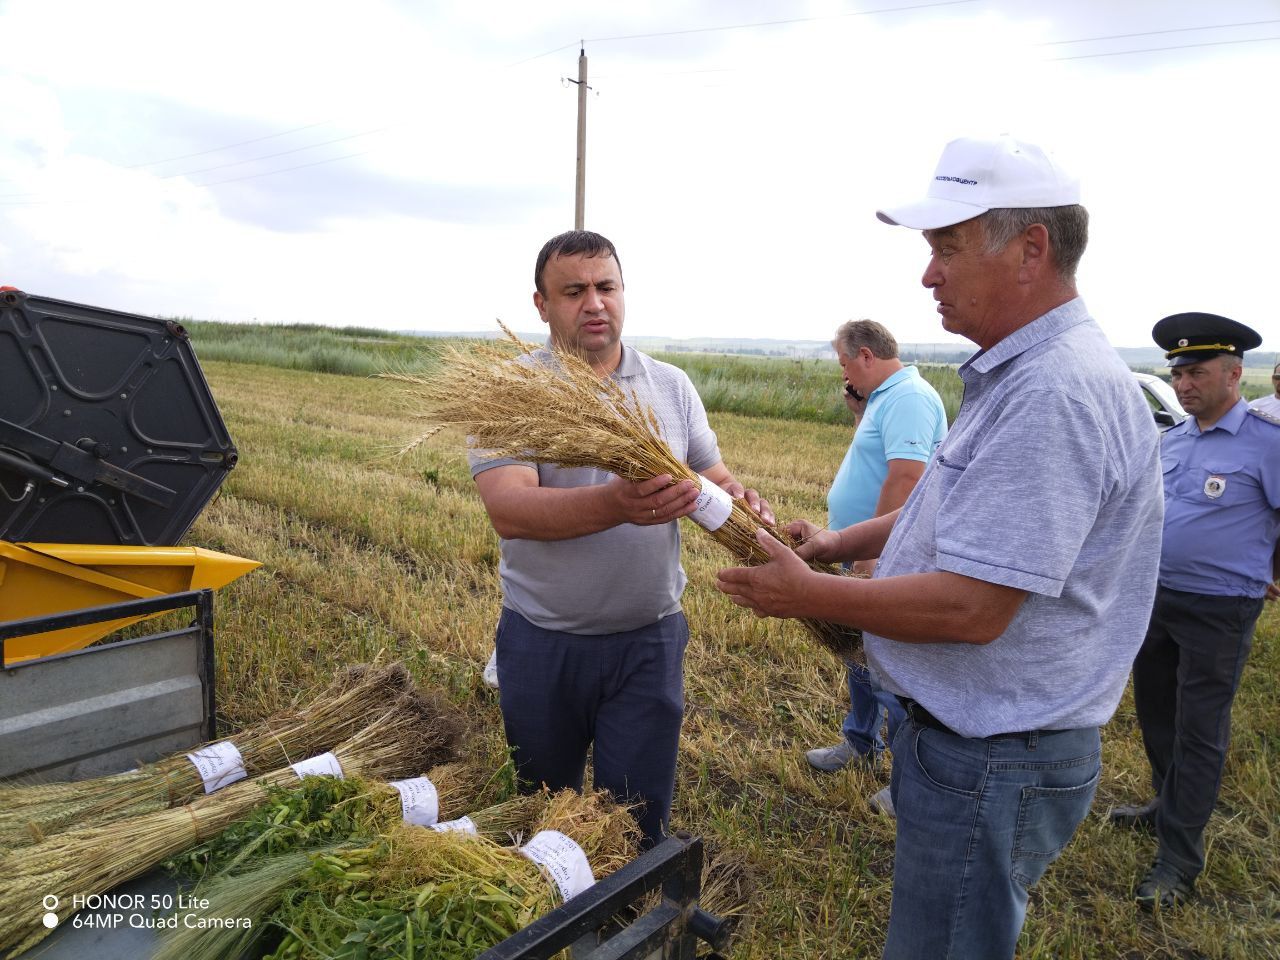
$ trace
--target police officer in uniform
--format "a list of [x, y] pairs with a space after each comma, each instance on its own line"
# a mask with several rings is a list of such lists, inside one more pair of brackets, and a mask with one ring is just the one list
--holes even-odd
[[1192, 312], [1165, 317], [1151, 332], [1170, 363], [1172, 385], [1189, 418], [1163, 435], [1161, 454], [1166, 508], [1157, 592], [1146, 638], [1133, 666], [1135, 705], [1151, 770], [1155, 797], [1144, 805], [1116, 807], [1110, 814], [1113, 824], [1153, 828], [1159, 845], [1156, 860], [1136, 889], [1136, 901], [1146, 909], [1174, 907], [1192, 897], [1195, 879], [1204, 868], [1203, 834], [1219, 792], [1229, 739], [1231, 707], [1251, 645], [1253, 629], [1265, 602], [1280, 596], [1275, 582], [1280, 573], [1280, 420], [1250, 409], [1240, 392], [1243, 351], [1259, 347], [1262, 338], [1246, 325], [1212, 314]]

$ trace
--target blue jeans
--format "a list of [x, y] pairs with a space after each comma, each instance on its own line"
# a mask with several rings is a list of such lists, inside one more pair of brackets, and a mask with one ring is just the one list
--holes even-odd
[[869, 671], [865, 666], [849, 663], [847, 667], [847, 680], [850, 699], [850, 709], [842, 725], [842, 733], [858, 754], [881, 753], [886, 747], [886, 742], [881, 736], [881, 728], [887, 714], [888, 732], [888, 742], [892, 743], [898, 727], [905, 718], [905, 712], [895, 696], [879, 689], [874, 683]]
[[1100, 777], [1100, 737], [1098, 727], [972, 739], [922, 726], [913, 718], [900, 726], [893, 743], [892, 796], [898, 818], [891, 913], [884, 960], [996, 960], [1013, 957], [1026, 912], [1029, 889], [1064, 849], [1090, 808]]
[[504, 606], [495, 635], [500, 702], [506, 738], [512, 748], [521, 788], [582, 789], [588, 749], [592, 752], [594, 787], [607, 789], [621, 802], [638, 802], [636, 816], [647, 848], [663, 839], [673, 800], [679, 736], [683, 714], [683, 657], [689, 637], [687, 618], [679, 612], [648, 626], [623, 633], [586, 636], [545, 630]]

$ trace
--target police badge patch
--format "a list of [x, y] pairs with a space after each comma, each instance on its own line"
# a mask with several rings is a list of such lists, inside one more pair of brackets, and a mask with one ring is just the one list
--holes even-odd
[[1216, 475], [1210, 477], [1205, 481], [1204, 488], [1204, 493], [1211, 499], [1217, 499], [1221, 497], [1225, 491], [1227, 482], [1225, 478]]

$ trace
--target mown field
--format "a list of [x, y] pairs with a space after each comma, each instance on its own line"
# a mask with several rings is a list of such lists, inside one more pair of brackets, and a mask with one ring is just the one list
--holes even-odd
[[[239, 465], [190, 533], [189, 542], [258, 559], [265, 566], [217, 595], [219, 694], [226, 720], [235, 725], [260, 718], [293, 698], [314, 693], [337, 667], [379, 655], [402, 658], [422, 681], [445, 690], [476, 724], [474, 750], [498, 760], [504, 750], [496, 695], [480, 682], [500, 604], [497, 543], [469, 477], [458, 437], [440, 436], [408, 459], [390, 455], [412, 430], [390, 382], [307, 369], [286, 340], [277, 356], [281, 366], [221, 359], [198, 334], [194, 342], [240, 454]], [[793, 624], [746, 616], [710, 586], [724, 556], [713, 542], [686, 524], [684, 562], [690, 578], [685, 604], [693, 634], [687, 661], [687, 708], [681, 747], [674, 825], [704, 836], [714, 851], [741, 864], [746, 908], [733, 957], [878, 957], [889, 912], [894, 822], [870, 811], [865, 799], [887, 782], [888, 769], [827, 775], [811, 772], [802, 755], [809, 746], [834, 742], [844, 705], [842, 669]], [[1209, 866], [1193, 909], [1155, 919], [1129, 905], [1133, 884], [1153, 854], [1149, 838], [1108, 828], [1103, 816], [1110, 805], [1147, 797], [1146, 766], [1129, 696], [1104, 734], [1105, 770], [1095, 809], [1069, 849], [1034, 892], [1020, 951], [1023, 958], [1248, 958], [1280, 956], [1280, 622], [1274, 606], [1264, 616], [1236, 706], [1233, 746], [1219, 807], [1209, 831]], [[753, 361], [715, 358], [725, 382], [740, 384], [737, 413], [709, 402], [726, 461], [743, 481], [767, 494], [781, 518], [825, 516], [825, 491], [849, 441], [850, 429], [811, 412], [805, 420], [778, 417]], [[830, 399], [834, 364], [795, 377]], [[385, 365], [388, 352], [352, 338], [344, 345]], [[396, 364], [418, 363], [417, 347], [401, 347]], [[753, 390], [762, 397], [762, 415], [747, 402]]]

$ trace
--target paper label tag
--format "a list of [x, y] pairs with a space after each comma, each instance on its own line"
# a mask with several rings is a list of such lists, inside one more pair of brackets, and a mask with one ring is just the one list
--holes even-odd
[[704, 476], [699, 475], [701, 490], [696, 501], [696, 509], [688, 518], [709, 531], [715, 531], [723, 525], [732, 513], [733, 505], [733, 498], [719, 486]]
[[584, 851], [573, 839], [558, 831], [544, 830], [535, 835], [520, 851], [525, 856], [546, 871], [558, 887], [563, 900], [568, 900], [592, 886], [595, 880]]
[[431, 829], [441, 832], [459, 832], [470, 835], [477, 835], [477, 829], [473, 821], [468, 816], [465, 816], [452, 820], [436, 823], [431, 825]]
[[212, 793], [247, 776], [242, 756], [237, 747], [230, 741], [223, 741], [206, 746], [185, 756], [194, 765], [201, 776], [206, 794]]
[[438, 817], [438, 793], [433, 783], [426, 776], [399, 781], [395, 781], [390, 784], [400, 793], [402, 804], [402, 812], [404, 821], [409, 824], [427, 827], [436, 824]]
[[291, 765], [291, 767], [300, 779], [305, 776], [332, 776], [342, 779], [344, 775], [336, 757], [331, 751]]

